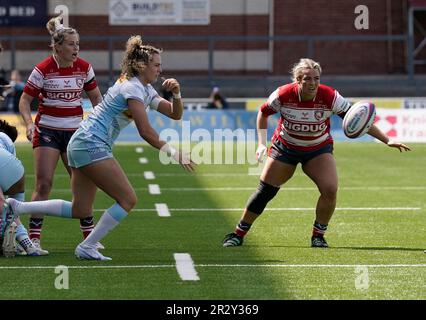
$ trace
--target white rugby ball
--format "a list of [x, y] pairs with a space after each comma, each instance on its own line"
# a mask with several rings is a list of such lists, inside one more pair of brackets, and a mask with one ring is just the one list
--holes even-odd
[[345, 135], [350, 138], [357, 138], [362, 136], [367, 133], [371, 126], [374, 122], [376, 113], [374, 104], [370, 102], [366, 101], [359, 101], [351, 106], [351, 107], [344, 117], [342, 125]]

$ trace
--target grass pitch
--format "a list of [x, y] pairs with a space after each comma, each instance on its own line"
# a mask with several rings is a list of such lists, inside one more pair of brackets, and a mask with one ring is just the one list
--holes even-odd
[[[214, 165], [199, 165], [195, 174], [188, 174], [177, 165], [161, 165], [158, 160], [158, 152], [148, 145], [118, 145], [113, 152], [124, 168], [139, 197], [138, 205], [125, 220], [102, 241], [106, 248], [104, 254], [113, 258], [111, 262], [80, 261], [74, 258], [74, 248], [82, 240], [78, 221], [49, 217], [45, 219], [42, 235], [42, 246], [51, 252], [47, 257], [17, 257], [12, 259], [0, 258], [0, 299], [105, 299], [200, 300], [221, 299], [243, 300], [346, 299], [426, 299], [426, 243], [425, 239], [426, 227], [426, 144], [413, 144], [411, 152], [401, 154], [397, 151], [375, 143], [335, 143], [335, 150], [340, 186], [336, 211], [331, 221], [327, 235], [330, 249], [310, 248], [310, 238], [316, 202], [319, 194], [314, 185], [298, 168], [295, 175], [269, 204], [267, 209], [253, 226], [241, 248], [222, 248], [221, 242], [225, 234], [233, 231], [247, 200], [258, 184], [258, 175], [247, 175], [252, 166], [242, 164]], [[189, 253], [199, 281], [183, 281], [176, 268], [175, 253]], [[29, 145], [18, 145], [17, 152], [26, 169], [27, 201], [34, 187], [32, 151]], [[68, 175], [59, 164], [51, 198], [71, 199]], [[95, 219], [99, 219], [102, 211], [114, 203], [100, 190], [95, 201]], [[170, 213], [170, 217], [160, 217], [155, 208], [158, 203], [166, 204]], [[158, 184], [161, 193], [157, 195], [149, 193], [149, 184]], [[68, 282], [59, 277], [65, 274], [57, 266], [67, 266]], [[144, 176], [144, 171], [152, 171], [156, 178], [148, 181]], [[147, 158], [148, 164], [139, 163], [141, 157]], [[135, 151], [137, 146], [143, 146], [142, 154]]]

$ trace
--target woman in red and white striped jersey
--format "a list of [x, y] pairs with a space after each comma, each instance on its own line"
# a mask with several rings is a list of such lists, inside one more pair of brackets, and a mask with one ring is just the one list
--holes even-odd
[[[66, 151], [67, 145], [72, 135], [78, 128], [83, 117], [82, 94], [84, 90], [94, 107], [103, 99], [97, 84], [92, 66], [84, 60], [78, 57], [79, 49], [79, 34], [75, 29], [67, 27], [61, 24], [62, 16], [50, 19], [46, 26], [51, 36], [52, 55], [36, 65], [28, 79], [18, 107], [26, 125], [26, 132], [28, 140], [32, 142], [34, 151], [36, 183], [32, 197], [32, 201], [47, 200], [51, 190], [55, 169], [60, 157], [70, 175]], [[35, 244], [40, 245], [40, 239], [43, 217], [34, 215], [29, 220], [30, 237]], [[88, 235], [94, 227], [92, 212], [88, 212], [86, 218], [79, 221], [84, 238]], [[31, 115], [31, 104], [34, 98], [39, 98], [38, 112], [34, 122]]]
[[[292, 177], [299, 162], [305, 174], [317, 185], [320, 195], [316, 207], [316, 213], [311, 240], [311, 247], [328, 247], [324, 234], [335, 209], [338, 184], [336, 166], [333, 154], [333, 141], [330, 131], [330, 118], [334, 113], [343, 118], [351, 106], [349, 102], [339, 94], [337, 90], [325, 85], [320, 84], [321, 67], [318, 63], [310, 59], [301, 59], [293, 68], [292, 73], [294, 82], [280, 87], [272, 93], [267, 101], [260, 108], [257, 119], [258, 138], [259, 146], [256, 152], [257, 159], [261, 162], [267, 151], [266, 143], [266, 133], [268, 122], [268, 118], [271, 114], [280, 113], [280, 118], [272, 139], [272, 144], [262, 173], [257, 191], [249, 199], [241, 219], [237, 225], [234, 232], [227, 235], [222, 243], [224, 247], [242, 246], [244, 237], [254, 222], [264, 210], [268, 202], [274, 198], [280, 187]], [[406, 145], [389, 139], [378, 127], [373, 124], [367, 133], [389, 146], [404, 151], [411, 150]]]

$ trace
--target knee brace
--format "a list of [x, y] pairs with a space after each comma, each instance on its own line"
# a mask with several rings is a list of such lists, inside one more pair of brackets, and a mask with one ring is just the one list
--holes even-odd
[[247, 210], [259, 215], [263, 212], [268, 202], [275, 197], [280, 188], [279, 187], [275, 187], [264, 182], [260, 181], [259, 185], [256, 191], [252, 195], [249, 199], [246, 206]]

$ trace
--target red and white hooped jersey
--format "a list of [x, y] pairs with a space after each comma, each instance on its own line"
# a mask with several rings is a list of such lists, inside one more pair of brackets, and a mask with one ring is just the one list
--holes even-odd
[[292, 83], [280, 87], [272, 93], [267, 101], [261, 107], [261, 111], [265, 114], [270, 115], [279, 112], [281, 116], [276, 129], [272, 138], [273, 143], [277, 138], [290, 149], [302, 151], [311, 151], [319, 149], [328, 144], [332, 144], [333, 140], [330, 134], [330, 117], [334, 114], [341, 114], [347, 112], [351, 104], [334, 89], [324, 85], [320, 85], [315, 98], [311, 101], [301, 101], [301, 99], [297, 83]]
[[72, 131], [77, 129], [83, 117], [82, 100], [82, 90], [89, 91], [95, 89], [97, 86], [93, 69], [91, 65], [83, 59], [79, 58], [74, 62], [72, 67], [61, 68], [53, 55], [36, 65], [27, 81], [24, 92], [39, 99], [38, 113], [35, 122], [37, 126], [58, 130]]

